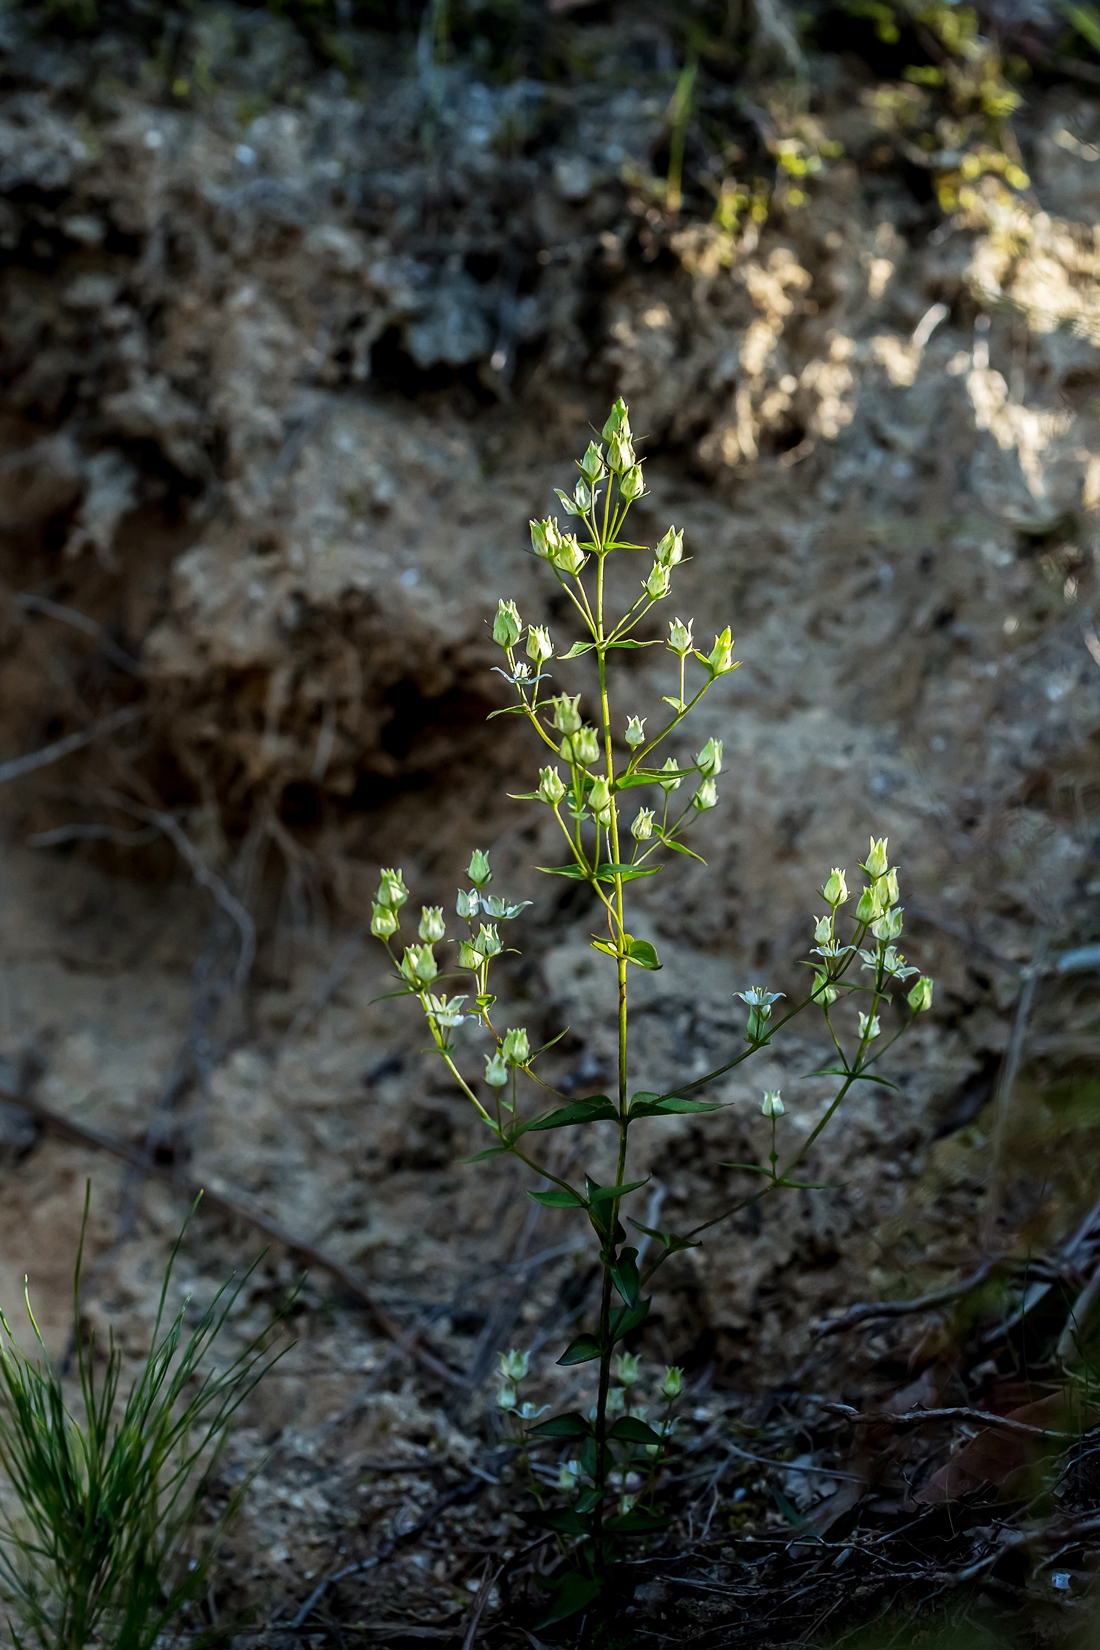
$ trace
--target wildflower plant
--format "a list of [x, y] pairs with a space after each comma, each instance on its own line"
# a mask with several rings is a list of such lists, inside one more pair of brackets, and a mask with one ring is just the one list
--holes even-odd
[[[932, 982], [907, 964], [895, 945], [903, 929], [897, 870], [889, 865], [886, 839], [872, 839], [858, 895], [849, 892], [846, 872], [836, 867], [824, 881], [807, 963], [811, 976], [805, 995], [790, 1004], [763, 984], [736, 993], [747, 1009], [743, 1046], [714, 1070], [662, 1092], [630, 1088], [630, 970], [662, 967], [654, 944], [633, 934], [628, 892], [635, 881], [656, 874], [667, 856], [701, 857], [684, 841], [701, 815], [718, 805], [724, 745], [712, 736], [689, 758], [665, 753], [708, 693], [736, 668], [730, 626], [722, 627], [707, 650], [696, 644], [693, 622], [671, 617], [664, 644], [672, 675], [660, 715], [620, 711], [613, 701], [613, 670], [626, 650], [661, 644], [637, 636], [657, 604], [666, 600], [684, 551], [682, 530], [671, 526], [657, 544], [633, 605], [612, 616], [606, 595], [608, 558], [646, 553], [624, 535], [627, 514], [646, 488], [622, 399], [580, 461], [573, 493], [557, 492], [571, 531], [552, 518], [531, 522], [531, 546], [569, 599], [582, 635], [559, 654], [542, 626], [525, 626], [514, 602], [501, 599], [492, 626], [516, 700], [506, 711], [526, 718], [547, 756], [535, 789], [521, 799], [544, 803], [560, 831], [564, 864], [539, 869], [588, 885], [598, 905], [600, 925], [591, 942], [617, 981], [618, 1060], [615, 1093], [569, 1099], [541, 1076], [528, 1030], [501, 1017], [492, 985], [494, 966], [506, 948], [501, 929], [527, 905], [489, 892], [493, 874], [486, 853], [474, 852], [456, 903], [459, 931], [447, 934], [446, 973], [436, 955], [445, 928], [439, 908], [424, 907], [413, 938], [401, 925], [409, 895], [400, 870], [383, 869], [371, 927], [391, 952], [399, 978], [397, 995], [415, 995], [424, 1011], [436, 1050], [490, 1138], [468, 1163], [509, 1155], [538, 1179], [528, 1195], [545, 1206], [571, 1213], [591, 1227], [602, 1284], [594, 1322], [571, 1340], [557, 1362], [597, 1365], [593, 1405], [541, 1421], [517, 1390], [529, 1372], [525, 1355], [510, 1353], [502, 1360], [499, 1405], [530, 1441], [559, 1440], [565, 1447], [559, 1482], [569, 1504], [544, 1516], [572, 1548], [545, 1625], [592, 1603], [625, 1539], [663, 1526], [654, 1497], [682, 1383], [681, 1370], [667, 1370], [653, 1417], [637, 1403], [638, 1360], [621, 1345], [646, 1323], [651, 1279], [671, 1255], [698, 1246], [705, 1231], [782, 1188], [807, 1186], [794, 1175], [857, 1082], [888, 1083], [874, 1068], [916, 1015], [932, 1006]], [[768, 1046], [795, 1017], [809, 1010], [821, 1015], [833, 1056], [818, 1075], [836, 1078], [835, 1093], [802, 1143], [784, 1145], [780, 1091], [763, 1096], [772, 1142], [767, 1164], [724, 1165], [754, 1175], [756, 1186], [684, 1232], [653, 1230], [625, 1212], [646, 1179], [631, 1178], [630, 1146], [633, 1133], [654, 1118], [719, 1110], [699, 1092]], [[616, 1168], [609, 1184], [590, 1173], [577, 1185], [539, 1155], [543, 1133], [595, 1124], [609, 1132]], [[584, 657], [595, 662], [597, 684], [591, 720], [581, 692], [554, 691], [550, 665]], [[465, 1071], [455, 1034], [463, 1025], [489, 1034], [482, 1071]], [[457, 975], [467, 982], [465, 991], [449, 997], [442, 987]], [[647, 1263], [627, 1225], [653, 1245]]]

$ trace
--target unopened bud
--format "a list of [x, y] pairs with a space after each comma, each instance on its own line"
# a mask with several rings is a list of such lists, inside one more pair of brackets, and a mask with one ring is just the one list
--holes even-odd
[[580, 573], [588, 559], [580, 548], [575, 535], [559, 535], [557, 545], [550, 550], [549, 557], [552, 565], [561, 572], [574, 576]]
[[481, 953], [483, 957], [489, 958], [498, 955], [502, 949], [502, 943], [499, 937], [495, 924], [483, 924], [480, 929], [475, 942], [477, 950]]
[[670, 567], [676, 565], [681, 561], [683, 552], [683, 531], [670, 527], [656, 547], [654, 554], [656, 559], [659, 564]]
[[544, 559], [548, 559], [550, 552], [550, 543], [548, 530], [552, 524], [549, 520], [541, 521], [531, 520], [529, 524], [533, 551], [538, 556]]
[[564, 1492], [570, 1492], [575, 1488], [581, 1471], [580, 1461], [570, 1460], [560, 1464], [559, 1468], [558, 1489]]
[[780, 1090], [769, 1090], [764, 1092], [761, 1110], [764, 1116], [772, 1119], [784, 1115], [785, 1109], [782, 1099]]
[[705, 779], [700, 785], [692, 800], [692, 804], [698, 812], [706, 811], [716, 806], [718, 799], [717, 787], [714, 779]]
[[557, 769], [553, 767], [547, 767], [540, 770], [540, 783], [538, 789], [538, 795], [541, 800], [551, 806], [557, 806], [565, 795], [566, 788]]
[[680, 618], [670, 621], [668, 645], [669, 649], [682, 657], [692, 650], [693, 644], [693, 620], [685, 624]]
[[836, 987], [831, 983], [827, 974], [823, 971], [819, 971], [815, 974], [811, 995], [814, 1001], [824, 1007], [831, 1006], [837, 999], [838, 993]]
[[628, 1387], [636, 1383], [639, 1377], [640, 1367], [640, 1356], [628, 1353], [623, 1353], [616, 1356], [614, 1360], [614, 1374], [616, 1379], [621, 1382], [624, 1387]]
[[820, 916], [815, 923], [815, 939], [819, 946], [826, 944], [832, 939], [833, 925], [831, 916]]
[[523, 1066], [527, 1064], [530, 1058], [530, 1048], [526, 1028], [513, 1028], [506, 1032], [501, 1051], [504, 1058], [510, 1065]]
[[703, 661], [707, 666], [713, 679], [732, 670], [735, 666], [732, 656], [733, 641], [730, 628], [728, 625], [715, 639], [715, 644], [710, 654], [704, 657]]
[[872, 932], [875, 938], [882, 941], [894, 941], [902, 935], [904, 921], [903, 908], [896, 907], [883, 915], [872, 924]]
[[457, 891], [456, 912], [459, 917], [470, 920], [477, 916], [480, 906], [480, 897], [476, 890], [461, 890]]
[[492, 875], [487, 854], [480, 850], [474, 850], [468, 867], [467, 874], [470, 879], [479, 889], [487, 884], [491, 879]]
[[849, 898], [845, 872], [839, 868], [834, 867], [822, 891], [824, 897], [827, 903], [835, 909], [845, 902]]
[[418, 932], [421, 939], [430, 943], [442, 941], [446, 935], [446, 927], [443, 915], [442, 907], [422, 907], [422, 915], [420, 920]]
[[501, 1053], [498, 1051], [486, 1059], [485, 1078], [487, 1085], [496, 1088], [503, 1088], [509, 1080], [509, 1069]]
[[640, 465], [636, 464], [621, 474], [619, 481], [620, 494], [627, 503], [632, 503], [644, 493], [644, 482]]
[[925, 1012], [931, 1008], [933, 999], [934, 981], [929, 977], [921, 976], [909, 992], [907, 998], [908, 1004], [915, 1013]]
[[882, 914], [882, 907], [876, 884], [871, 884], [863, 889], [855, 913], [856, 921], [863, 924], [871, 924]]
[[517, 1384], [523, 1381], [527, 1376], [529, 1369], [529, 1353], [512, 1349], [507, 1352], [500, 1352], [499, 1357], [501, 1377]]
[[666, 761], [661, 772], [670, 776], [660, 780], [661, 787], [667, 794], [679, 788], [683, 777], [678, 768], [674, 759], [669, 757]]
[[631, 440], [620, 432], [610, 440], [608, 455], [608, 466], [612, 472], [618, 474], [633, 467], [636, 462], [636, 457]]
[[522, 630], [522, 624], [515, 602], [501, 599], [498, 603], [498, 608], [493, 627], [493, 640], [503, 648], [513, 647], [518, 640]]
[[377, 903], [396, 910], [408, 900], [408, 891], [404, 884], [401, 870], [385, 869], [381, 871], [380, 885], [376, 897]]
[[869, 877], [877, 878], [883, 875], [888, 869], [888, 838], [877, 839], [871, 838], [868, 858], [863, 867]]
[[697, 755], [696, 761], [699, 770], [705, 777], [715, 777], [722, 771], [723, 741], [711, 737]]
[[639, 811], [631, 826], [631, 832], [635, 840], [641, 841], [650, 839], [653, 834], [654, 810], [642, 807]]
[[859, 1024], [860, 1040], [870, 1042], [877, 1038], [882, 1033], [878, 1015], [870, 1016], [860, 1011], [859, 1016]]
[[625, 735], [625, 740], [628, 745], [635, 748], [641, 746], [645, 741], [644, 724], [646, 719], [632, 716], [628, 719], [628, 723]]
[[889, 905], [895, 905], [899, 898], [898, 874], [896, 868], [891, 867], [885, 877], [886, 900]]
[[590, 725], [581, 728], [564, 742], [561, 754], [581, 767], [588, 767], [599, 760], [600, 752], [597, 730]]
[[459, 951], [459, 968], [475, 972], [480, 969], [485, 960], [484, 956], [473, 943], [466, 941], [461, 941]]
[[602, 777], [598, 777], [593, 780], [587, 796], [588, 805], [597, 821], [602, 825], [609, 825], [611, 821], [611, 793], [608, 781]]
[[604, 440], [610, 441], [616, 434], [622, 434], [628, 439], [631, 435], [627, 405], [620, 395], [615, 402], [601, 433]]
[[680, 1396], [683, 1386], [683, 1370], [677, 1366], [667, 1367], [661, 1390], [663, 1397], [670, 1402]]
[[430, 945], [408, 946], [400, 966], [400, 973], [411, 983], [418, 986], [430, 983], [439, 971]]
[[553, 654], [553, 646], [547, 627], [529, 626], [526, 647], [527, 654], [539, 666]]
[[498, 1407], [506, 1413], [514, 1412], [517, 1406], [518, 1399], [515, 1387], [510, 1381], [501, 1382], [498, 1390], [497, 1401]]
[[578, 710], [580, 695], [571, 696], [563, 694], [550, 699], [553, 709], [553, 725], [562, 734], [572, 734], [581, 727], [581, 718]]
[[390, 938], [398, 929], [398, 919], [396, 914], [389, 906], [375, 903], [372, 907], [371, 934], [383, 940]]
[[583, 458], [580, 463], [581, 472], [589, 482], [597, 481], [604, 473], [603, 449], [593, 440], [589, 445]]
[[644, 584], [646, 592], [650, 599], [656, 601], [667, 595], [670, 588], [671, 578], [669, 569], [659, 563], [655, 562]]

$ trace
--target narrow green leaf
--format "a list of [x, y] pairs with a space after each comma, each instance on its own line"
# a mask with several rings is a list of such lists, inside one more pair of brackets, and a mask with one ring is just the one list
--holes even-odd
[[589, 1202], [595, 1204], [614, 1200], [622, 1197], [646, 1184], [650, 1177], [635, 1182], [611, 1186], [596, 1186], [589, 1191]]
[[810, 1183], [792, 1180], [780, 1177], [777, 1182], [777, 1186], [795, 1189], [824, 1190], [833, 1190], [840, 1189], [839, 1184], [819, 1183]]
[[618, 1111], [607, 1096], [595, 1096], [575, 1101], [522, 1125], [516, 1134], [516, 1138], [523, 1134], [605, 1120], [614, 1121], [618, 1120]]
[[557, 867], [535, 867], [545, 874], [559, 875], [578, 880], [589, 880], [591, 873], [575, 864]]
[[649, 942], [631, 937], [625, 937], [625, 949], [628, 960], [648, 970], [653, 971], [659, 970], [662, 966], [658, 959], [654, 946]]
[[536, 1621], [534, 1630], [539, 1631], [555, 1623], [566, 1619], [586, 1608], [598, 1597], [602, 1589], [601, 1581], [577, 1572], [569, 1572], [558, 1582], [553, 1601], [548, 1612]]
[[611, 1268], [611, 1275], [616, 1288], [626, 1305], [633, 1305], [637, 1299], [640, 1291], [640, 1279], [637, 1264], [637, 1256], [638, 1252], [636, 1248], [627, 1248], [621, 1251], [618, 1261]]
[[656, 1445], [661, 1443], [661, 1437], [654, 1429], [635, 1416], [623, 1416], [613, 1424], [609, 1434], [611, 1438], [619, 1441], [637, 1443], [645, 1445]]
[[511, 1149], [507, 1146], [496, 1146], [460, 1159], [459, 1162], [463, 1164], [471, 1164], [487, 1160], [498, 1155], [505, 1155]]
[[527, 1191], [530, 1197], [544, 1206], [566, 1208], [585, 1207], [585, 1200], [569, 1188], [555, 1187], [544, 1192]]
[[704, 1113], [723, 1109], [720, 1103], [699, 1101], [677, 1096], [660, 1097], [654, 1094], [642, 1091], [632, 1097], [629, 1115], [633, 1118], [638, 1117]]
[[581, 642], [579, 641], [572, 644], [565, 654], [556, 656], [559, 661], [565, 661], [585, 654], [593, 649], [595, 645], [593, 642]]
[[538, 792], [532, 792], [530, 793], [507, 793], [510, 799], [514, 800], [533, 801], [540, 800]]
[[493, 711], [487, 716], [486, 720], [491, 720], [505, 714], [526, 714], [527, 707], [520, 705], [512, 705], [514, 706], [503, 707]]
[[566, 1412], [531, 1428], [528, 1433], [528, 1438], [575, 1438], [590, 1436], [592, 1429], [591, 1424], [578, 1412]]
[[647, 876], [655, 874], [663, 868], [659, 864], [649, 867], [620, 863], [606, 862], [600, 864], [596, 870], [598, 880], [612, 880], [616, 877], [620, 877], [625, 881], [633, 880], [643, 876]]
[[591, 1520], [580, 1516], [572, 1507], [561, 1511], [542, 1514], [537, 1521], [549, 1528], [570, 1536], [582, 1538], [591, 1532]]
[[648, 1315], [651, 1302], [651, 1298], [637, 1300], [633, 1305], [620, 1308], [612, 1315], [610, 1336], [612, 1345], [643, 1323]]
[[556, 1362], [560, 1365], [574, 1365], [599, 1358], [601, 1354], [601, 1344], [592, 1334], [584, 1333], [574, 1339], [563, 1354]]
[[685, 1238], [673, 1233], [667, 1233], [644, 1225], [628, 1216], [627, 1221], [636, 1229], [660, 1242], [670, 1253], [701, 1246], [698, 1241]]
[[622, 640], [613, 641], [608, 644], [608, 648], [631, 649], [643, 648], [655, 645], [661, 645], [663, 638], [659, 638], [645, 642], [627, 638]]
[[585, 1487], [580, 1489], [576, 1496], [575, 1509], [581, 1515], [591, 1512], [600, 1504], [602, 1497], [601, 1491], [594, 1487]]
[[758, 1165], [730, 1162], [720, 1162], [719, 1166], [750, 1173], [761, 1175], [768, 1179], [772, 1178], [771, 1170]]
[[869, 1081], [896, 1090], [898, 1085], [878, 1075], [862, 1072], [857, 1072], [840, 1067], [825, 1067], [805, 1075], [809, 1077], [818, 1077], [827, 1075], [840, 1076], [856, 1081]]
[[704, 865], [708, 864], [702, 856], [669, 837], [662, 837], [661, 840], [664, 847], [693, 859]]
[[637, 770], [615, 781], [614, 787], [616, 791], [657, 783], [660, 776], [656, 771]]

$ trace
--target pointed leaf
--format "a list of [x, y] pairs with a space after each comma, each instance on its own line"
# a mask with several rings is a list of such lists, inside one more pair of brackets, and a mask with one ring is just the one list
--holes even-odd
[[459, 1162], [463, 1164], [470, 1164], [487, 1160], [498, 1155], [503, 1155], [509, 1153], [510, 1147], [506, 1146], [497, 1146], [460, 1159]]
[[636, 1248], [627, 1248], [621, 1251], [618, 1261], [611, 1268], [611, 1275], [616, 1288], [626, 1305], [633, 1305], [637, 1299], [640, 1289], [640, 1281], [637, 1264], [637, 1256], [638, 1252]]
[[721, 1103], [699, 1101], [677, 1096], [662, 1097], [641, 1090], [632, 1097], [629, 1116], [633, 1118], [638, 1117], [706, 1113], [723, 1108]]
[[637, 770], [615, 781], [614, 789], [617, 791], [657, 783], [660, 776], [657, 772], [641, 770]]
[[584, 1333], [574, 1339], [563, 1354], [556, 1362], [560, 1365], [573, 1365], [599, 1358], [601, 1354], [601, 1345], [593, 1335]]
[[750, 1173], [761, 1175], [767, 1178], [772, 1179], [772, 1172], [769, 1168], [765, 1168], [758, 1165], [730, 1162], [720, 1162], [719, 1166]]
[[599, 880], [613, 880], [618, 876], [624, 881], [634, 880], [641, 877], [655, 874], [664, 868], [659, 864], [648, 866], [641, 866], [622, 863], [613, 863], [609, 862], [600, 864], [597, 868], [596, 875]]
[[635, 1182], [609, 1186], [596, 1186], [589, 1191], [589, 1202], [596, 1204], [613, 1200], [620, 1198], [645, 1185], [650, 1177]]
[[655, 949], [651, 943], [640, 939], [631, 938], [626, 940], [625, 949], [628, 960], [648, 970], [653, 971], [659, 970], [662, 966], [658, 959]]
[[628, 638], [626, 639], [613, 641], [607, 644], [609, 648], [630, 649], [644, 648], [655, 645], [661, 645], [663, 638], [658, 638], [648, 641], [642, 641]]
[[645, 1445], [656, 1445], [662, 1442], [661, 1436], [652, 1428], [635, 1416], [623, 1416], [613, 1424], [609, 1434], [611, 1438], [619, 1441], [637, 1443]]
[[701, 1246], [698, 1241], [685, 1238], [673, 1233], [667, 1233], [647, 1226], [628, 1216], [628, 1222], [636, 1229], [660, 1242], [670, 1253]]
[[585, 1207], [585, 1200], [568, 1188], [556, 1187], [544, 1192], [528, 1191], [528, 1195], [535, 1201], [547, 1207], [560, 1208], [566, 1208]]
[[618, 1111], [607, 1096], [594, 1096], [574, 1101], [521, 1126], [516, 1137], [525, 1133], [578, 1125], [603, 1120], [618, 1121]]
[[575, 864], [557, 867], [535, 867], [545, 874], [559, 875], [579, 880], [589, 880], [591, 873]]
[[582, 655], [592, 650], [595, 645], [592, 641], [586, 643], [578, 641], [572, 644], [566, 653], [557, 656], [559, 661], [568, 660]]
[[625, 1306], [612, 1314], [611, 1325], [611, 1341], [612, 1345], [643, 1323], [648, 1315], [651, 1302], [651, 1298], [637, 1300], [632, 1306]]
[[549, 1528], [573, 1537], [583, 1537], [590, 1532], [591, 1522], [588, 1518], [582, 1518], [572, 1507], [561, 1511], [543, 1514], [539, 1518], [539, 1522]]
[[550, 1609], [534, 1624], [537, 1631], [568, 1618], [587, 1608], [599, 1596], [603, 1584], [598, 1580], [575, 1571], [566, 1574], [557, 1585]]
[[806, 1076], [813, 1077], [832, 1075], [849, 1078], [854, 1081], [869, 1081], [896, 1090], [898, 1085], [882, 1077], [864, 1072], [857, 1072], [840, 1067], [825, 1067], [814, 1071]]
[[592, 1429], [591, 1424], [578, 1412], [566, 1412], [528, 1430], [528, 1438], [577, 1438], [590, 1436]]
[[664, 847], [689, 857], [704, 865], [708, 864], [703, 857], [670, 837], [662, 837], [661, 840]]
[[527, 714], [527, 707], [523, 705], [512, 705], [514, 706], [503, 707], [490, 712], [486, 719], [491, 720], [505, 714]]
[[580, 1488], [575, 1501], [575, 1510], [582, 1515], [593, 1511], [601, 1502], [603, 1498], [601, 1491], [593, 1486]]

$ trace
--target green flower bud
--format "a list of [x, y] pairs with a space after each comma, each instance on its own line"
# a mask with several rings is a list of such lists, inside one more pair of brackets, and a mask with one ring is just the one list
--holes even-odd
[[860, 1040], [870, 1042], [877, 1038], [882, 1032], [878, 1015], [872, 1017], [860, 1011], [859, 1021]]
[[872, 924], [872, 932], [876, 939], [883, 941], [893, 941], [900, 937], [903, 930], [903, 909], [899, 907], [887, 912]]
[[703, 775], [709, 777], [716, 777], [722, 771], [723, 741], [711, 737], [698, 754], [696, 760], [698, 768]]
[[608, 1392], [606, 1402], [606, 1410], [609, 1415], [617, 1415], [624, 1412], [626, 1395], [624, 1389], [620, 1386], [611, 1388]]
[[891, 868], [886, 875], [885, 883], [886, 891], [886, 900], [889, 905], [895, 905], [899, 898], [898, 874], [896, 868]]
[[535, 554], [541, 558], [548, 559], [550, 554], [550, 530], [553, 526], [555, 539], [557, 535], [556, 524], [548, 519], [537, 521], [533, 520], [529, 522], [532, 546]]
[[871, 884], [863, 889], [856, 910], [855, 915], [857, 922], [867, 924], [874, 922], [882, 914], [882, 907], [876, 884]]
[[623, 1352], [614, 1358], [614, 1376], [625, 1387], [629, 1387], [636, 1383], [639, 1377], [640, 1369], [640, 1356]]
[[653, 832], [654, 810], [642, 807], [639, 811], [631, 826], [631, 833], [636, 840], [641, 841], [651, 839]]
[[784, 1115], [785, 1109], [782, 1099], [780, 1090], [767, 1090], [764, 1094], [761, 1110], [764, 1116], [772, 1119]]
[[504, 649], [513, 647], [519, 638], [523, 627], [515, 602], [500, 599], [493, 627], [493, 640]]
[[592, 508], [594, 501], [594, 493], [586, 480], [582, 477], [578, 481], [575, 487], [573, 500], [575, 507], [574, 513], [582, 515]]
[[670, 621], [668, 645], [670, 650], [682, 657], [692, 650], [693, 644], [693, 620], [685, 624], [680, 618]]
[[820, 945], [826, 944], [832, 939], [833, 929], [833, 921], [831, 916], [823, 916], [816, 919], [815, 926], [815, 940]]
[[512, 1349], [506, 1353], [499, 1353], [499, 1360], [501, 1377], [517, 1384], [523, 1381], [527, 1377], [529, 1370], [529, 1354]]
[[422, 907], [422, 914], [418, 931], [421, 939], [430, 943], [442, 941], [446, 935], [446, 929], [442, 907]]
[[601, 433], [604, 440], [609, 441], [618, 433], [629, 439], [631, 433], [627, 406], [621, 395], [614, 404]]
[[601, 478], [605, 471], [602, 448], [595, 441], [591, 441], [580, 464], [581, 472], [590, 483]]
[[371, 932], [374, 936], [384, 940], [393, 935], [398, 930], [398, 919], [396, 914], [389, 906], [376, 903], [372, 907]]
[[671, 577], [669, 569], [659, 563], [655, 562], [644, 584], [645, 589], [651, 600], [658, 600], [667, 595], [670, 587]]
[[611, 471], [617, 474], [633, 467], [636, 463], [636, 457], [632, 443], [629, 436], [624, 436], [621, 432], [611, 439], [608, 455], [608, 465]]
[[837, 999], [838, 993], [836, 988], [831, 983], [828, 976], [822, 969], [815, 973], [813, 986], [811, 992], [813, 1000], [820, 1005], [826, 1007], [831, 1006]]
[[530, 1058], [530, 1048], [526, 1028], [513, 1028], [506, 1032], [501, 1051], [504, 1058], [510, 1065], [523, 1066], [527, 1064]]
[[576, 732], [581, 726], [581, 718], [578, 710], [580, 694], [573, 696], [562, 694], [551, 699], [553, 710], [553, 726], [560, 732], [567, 735]]
[[654, 552], [657, 562], [661, 565], [669, 567], [676, 565], [681, 561], [683, 552], [683, 531], [670, 527], [658, 544]]
[[676, 1366], [667, 1367], [661, 1390], [663, 1398], [671, 1402], [681, 1395], [683, 1384], [683, 1370]]
[[631, 503], [643, 495], [644, 489], [644, 482], [640, 465], [636, 464], [621, 474], [619, 481], [620, 494], [627, 503]]
[[587, 796], [588, 805], [597, 821], [602, 825], [609, 825], [611, 821], [611, 794], [608, 781], [602, 777], [598, 777], [593, 780]]
[[827, 903], [835, 909], [847, 901], [849, 895], [844, 870], [834, 867], [822, 891], [824, 897]]
[[475, 942], [477, 949], [483, 957], [490, 958], [501, 953], [502, 945], [495, 924], [483, 924], [480, 929]]
[[494, 1088], [503, 1088], [509, 1080], [509, 1069], [501, 1053], [498, 1051], [486, 1059], [485, 1080], [488, 1085]]
[[461, 890], [457, 890], [456, 913], [459, 917], [469, 920], [477, 916], [480, 906], [480, 896], [476, 890]]
[[461, 941], [459, 951], [459, 968], [475, 972], [480, 969], [485, 959], [483, 954], [479, 951], [473, 943], [466, 941]]
[[908, 1004], [915, 1013], [920, 1013], [931, 1009], [933, 998], [934, 982], [930, 977], [921, 976], [909, 992], [907, 998]]
[[885, 874], [888, 868], [888, 858], [887, 854], [888, 838], [877, 839], [871, 838], [868, 859], [863, 867], [869, 877], [877, 878]]
[[540, 783], [538, 789], [538, 795], [541, 800], [551, 806], [555, 806], [559, 804], [564, 796], [566, 788], [556, 767], [547, 767], [540, 770]]
[[548, 630], [544, 627], [530, 626], [528, 632], [526, 650], [527, 654], [538, 666], [550, 658], [553, 652], [553, 647]]
[[558, 1487], [560, 1491], [568, 1493], [575, 1489], [581, 1470], [580, 1462], [576, 1460], [570, 1460], [560, 1464], [559, 1471]]
[[599, 760], [600, 752], [597, 730], [591, 726], [585, 726], [567, 738], [563, 743], [561, 750], [563, 757], [582, 767], [589, 767]]
[[699, 812], [707, 811], [717, 805], [718, 797], [717, 788], [714, 780], [709, 778], [702, 781], [692, 800], [693, 807]]
[[507, 1414], [516, 1410], [518, 1400], [515, 1386], [511, 1382], [505, 1381], [499, 1387], [497, 1397], [497, 1406]]
[[683, 776], [677, 767], [675, 760], [669, 757], [666, 761], [661, 772], [669, 775], [669, 778], [660, 780], [661, 788], [668, 794], [678, 789], [682, 782]]
[[404, 884], [401, 870], [383, 869], [379, 888], [376, 897], [377, 903], [396, 910], [408, 900], [408, 890]]
[[410, 983], [418, 986], [430, 983], [439, 971], [430, 945], [407, 946], [400, 967], [400, 972]]
[[714, 647], [709, 655], [700, 657], [707, 666], [713, 679], [730, 671], [735, 668], [732, 653], [733, 642], [730, 628], [728, 625], [715, 639]]
[[641, 746], [645, 741], [644, 724], [646, 719], [632, 716], [628, 719], [628, 723], [625, 735], [625, 740], [628, 745], [635, 748]]
[[556, 546], [550, 549], [549, 558], [552, 565], [561, 572], [574, 576], [580, 573], [588, 559], [580, 548], [575, 535], [559, 535]]
[[491, 879], [491, 872], [487, 854], [480, 850], [475, 850], [472, 855], [467, 872], [468, 877], [479, 889], [487, 884]]

